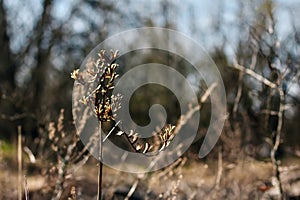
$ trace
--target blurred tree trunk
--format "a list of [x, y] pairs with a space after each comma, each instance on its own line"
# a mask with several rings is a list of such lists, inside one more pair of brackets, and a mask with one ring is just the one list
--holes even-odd
[[12, 58], [13, 56], [10, 49], [10, 38], [7, 32], [8, 27], [7, 20], [7, 16], [4, 8], [4, 4], [3, 0], [0, 0], [0, 28], [1, 26], [0, 33], [0, 63], [0, 91], [3, 90], [7, 90], [7, 92], [11, 92], [15, 87], [15, 83], [16, 65], [13, 60]]
[[45, 0], [43, 6], [43, 12], [39, 22], [38, 21], [37, 28], [37, 37], [36, 39], [37, 45], [36, 45], [38, 49], [36, 57], [36, 65], [32, 72], [32, 77], [31, 84], [28, 90], [32, 90], [32, 102], [36, 102], [33, 104], [31, 104], [31, 109], [36, 110], [36, 108], [40, 108], [40, 107], [42, 103], [42, 96], [44, 95], [44, 91], [47, 81], [47, 67], [49, 63], [49, 59], [51, 47], [51, 43], [45, 44], [45, 36], [45, 31], [47, 31], [47, 27], [49, 24], [51, 20], [51, 16], [50, 15], [52, 6], [52, 0]]
[[16, 67], [16, 63], [14, 62], [12, 53], [10, 47], [10, 37], [8, 34], [8, 28], [7, 17], [5, 9], [3, 0], [0, 0], [0, 57], [0, 111], [1, 109], [0, 115], [0, 137], [11, 137], [11, 135], [3, 135], [3, 131], [5, 133], [9, 132], [13, 129], [14, 125], [13, 123], [9, 123], [5, 120], [1, 120], [1, 119], [6, 117], [6, 114], [12, 114], [14, 111], [12, 103], [7, 100], [14, 92], [16, 86], [15, 81], [15, 75], [17, 70]]

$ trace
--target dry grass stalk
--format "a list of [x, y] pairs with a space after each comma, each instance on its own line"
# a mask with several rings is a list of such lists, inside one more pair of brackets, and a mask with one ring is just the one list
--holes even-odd
[[[0, 142], [0, 163], [1, 163], [2, 163], [3, 157], [2, 143], [1, 139]], [[0, 165], [1, 168], [1, 164]]]
[[218, 190], [220, 188], [220, 184], [223, 172], [223, 162], [222, 155], [223, 157], [222, 153], [222, 149], [221, 145], [218, 149], [218, 171], [216, 179], [216, 189]]
[[25, 200], [29, 200], [29, 194], [27, 184], [27, 179], [25, 175], [24, 176], [24, 191], [25, 195], [24, 193], [25, 197]]
[[[115, 63], [115, 61], [118, 55], [118, 51], [111, 51], [111, 56], [109, 57], [105, 55], [105, 51], [101, 50], [98, 54], [98, 59], [94, 62], [90, 60], [86, 63], [87, 71], [80, 73], [78, 69], [71, 73], [71, 77], [80, 84], [84, 86], [88, 86], [89, 90], [90, 90], [87, 96], [83, 95], [80, 101], [82, 103], [89, 106], [93, 111], [99, 122], [98, 145], [99, 148], [98, 153], [99, 166], [98, 177], [98, 189], [97, 199], [100, 200], [102, 195], [102, 176], [103, 171], [102, 154], [103, 150], [102, 127], [102, 123], [105, 122], [110, 121], [115, 119], [114, 113], [119, 107], [116, 101], [120, 98], [117, 96], [113, 96], [112, 93], [114, 86], [115, 79], [118, 77], [116, 70], [119, 65]], [[90, 80], [84, 80], [84, 73], [88, 73], [87, 74]], [[96, 84], [95, 88], [93, 86]]]
[[17, 150], [18, 157], [18, 200], [22, 200], [22, 133], [21, 126], [18, 126], [18, 149], [17, 147], [18, 151]]
[[98, 179], [98, 189], [97, 200], [101, 200], [102, 192], [102, 185], [103, 169], [102, 156], [103, 148], [102, 143], [103, 145], [102, 139], [102, 135], [101, 130], [102, 132], [101, 121], [99, 124], [99, 136], [98, 140], [99, 146], [99, 150], [98, 155], [99, 155], [98, 159], [99, 161], [98, 165], [99, 163]]

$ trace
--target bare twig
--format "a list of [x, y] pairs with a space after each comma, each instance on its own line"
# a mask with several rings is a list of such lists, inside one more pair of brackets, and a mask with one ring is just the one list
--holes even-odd
[[[269, 111], [271, 110], [271, 103], [272, 95], [272, 91], [268, 90], [267, 90], [266, 105], [266, 110]], [[265, 124], [264, 126], [267, 130], [269, 123], [270, 115], [266, 114], [265, 117]]]
[[234, 117], [236, 117], [236, 114], [238, 109], [238, 105], [240, 101], [242, 93], [242, 81], [244, 73], [245, 72], [241, 71], [239, 72], [238, 87], [237, 94], [234, 101], [233, 112]]
[[273, 89], [277, 88], [277, 85], [264, 77], [252, 70], [240, 65], [235, 61], [233, 67], [234, 68], [238, 70], [242, 71], [254, 78], [263, 83], [271, 88], [273, 88]]
[[276, 157], [276, 154], [278, 150], [280, 143], [281, 137], [281, 133], [283, 121], [283, 117], [284, 105], [284, 99], [285, 101], [284, 93], [282, 89], [283, 88], [278, 88], [278, 90], [280, 98], [280, 104], [278, 114], [277, 113], [278, 119], [278, 123], [276, 131], [275, 141], [273, 147], [271, 151], [271, 158], [273, 166], [273, 173], [275, 176], [276, 177], [279, 190], [279, 197], [280, 199], [284, 199], [283, 192], [283, 190], [280, 176], [279, 165], [278, 161]]
[[256, 48], [255, 47], [254, 53], [252, 55], [250, 67], [251, 70], [254, 70], [257, 62], [258, 49]]
[[201, 98], [200, 101], [200, 103], [194, 107], [191, 108], [186, 114], [181, 116], [181, 117], [178, 121], [175, 128], [174, 132], [175, 136], [181, 130], [182, 126], [186, 124], [186, 123], [193, 115], [193, 114], [201, 109], [202, 105], [206, 100], [217, 85], [217, 83], [213, 83], [205, 92]]
[[[236, 114], [238, 109], [238, 105], [240, 101], [242, 94], [242, 87], [244, 72], [242, 71], [239, 72], [238, 83], [238, 87], [237, 94], [234, 101], [233, 112], [234, 119], [236, 116]], [[258, 51], [259, 50], [255, 49], [255, 53], [252, 56], [250, 67], [250, 70], [254, 70], [257, 62], [257, 55]]]
[[36, 119], [36, 116], [34, 114], [28, 113], [23, 113], [19, 114], [15, 114], [11, 116], [10, 116], [3, 114], [0, 115], [0, 119], [3, 120], [14, 121], [22, 119], [29, 117], [33, 119]]
[[268, 110], [270, 109], [265, 109], [263, 110], [259, 113], [268, 115], [277, 116], [278, 115], [278, 111]]
[[24, 152], [26, 152], [29, 158], [31, 163], [36, 163], [36, 159], [31, 150], [26, 146], [23, 148]]
[[159, 179], [167, 174], [175, 168], [175, 167], [181, 165], [179, 164], [183, 162], [183, 158], [180, 158], [178, 159], [164, 170], [158, 174], [157, 174], [156, 178]]
[[261, 82], [272, 89], [278, 91], [280, 97], [280, 101], [279, 110], [277, 113], [273, 111], [271, 111], [268, 106], [266, 111], [264, 111], [270, 113], [268, 114], [277, 115], [278, 117], [278, 122], [275, 134], [275, 141], [273, 145], [273, 147], [271, 151], [271, 157], [273, 168], [273, 173], [276, 179], [279, 190], [279, 199], [284, 199], [283, 190], [281, 180], [280, 178], [279, 163], [276, 157], [276, 154], [278, 150], [280, 144], [282, 127], [283, 121], [283, 113], [285, 109], [285, 102], [284, 104], [285, 99], [285, 95], [282, 88], [259, 74], [252, 70], [240, 65], [235, 61], [233, 66], [234, 68], [246, 73], [247, 74]]
[[137, 187], [140, 181], [140, 178], [136, 180], [130, 189], [125, 199], [123, 200], [129, 200], [129, 199], [133, 194]]

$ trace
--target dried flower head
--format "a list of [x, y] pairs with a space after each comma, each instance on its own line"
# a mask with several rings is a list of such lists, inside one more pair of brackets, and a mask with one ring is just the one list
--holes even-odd
[[71, 74], [71, 77], [72, 79], [77, 80], [79, 76], [79, 69], [74, 70]]
[[[116, 71], [119, 66], [116, 62], [118, 55], [118, 51], [111, 51], [111, 55], [108, 57], [103, 49], [98, 53], [98, 57], [96, 60], [90, 59], [86, 65], [87, 69], [85, 72], [79, 72], [79, 70], [75, 70], [70, 76], [80, 84], [81, 84], [88, 88], [88, 93], [80, 98], [80, 102], [86, 106], [90, 106], [93, 113], [97, 118], [99, 122], [115, 121], [116, 117], [116, 111], [121, 108], [120, 100], [123, 97], [119, 94], [113, 94], [116, 79], [119, 77]], [[147, 153], [156, 154], [166, 149], [175, 136], [175, 127], [167, 123], [160, 131], [156, 132], [153, 137], [147, 138], [143, 138], [137, 133], [132, 130], [127, 133], [121, 130], [116, 130], [115, 134], [119, 136], [124, 136], [135, 152], [145, 154]], [[89, 79], [83, 81], [83, 77]], [[80, 73], [85, 73], [84, 75]]]

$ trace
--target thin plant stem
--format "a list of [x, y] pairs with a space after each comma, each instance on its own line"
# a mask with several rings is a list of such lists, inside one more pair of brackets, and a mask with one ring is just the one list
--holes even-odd
[[102, 143], [103, 145], [102, 140], [102, 132], [101, 134], [102, 129], [101, 122], [99, 122], [99, 148], [98, 157], [99, 163], [98, 180], [98, 189], [97, 200], [101, 200], [102, 190], [102, 175], [103, 175], [102, 173], [103, 169], [102, 156], [102, 152], [103, 148]]
[[18, 126], [18, 200], [22, 200], [22, 139], [21, 126]]
[[25, 200], [29, 200], [29, 197], [27, 183], [27, 179], [25, 175], [24, 176], [24, 190], [25, 196]]
[[223, 161], [222, 157], [223, 157], [222, 153], [222, 149], [221, 145], [218, 149], [218, 170], [216, 180], [216, 189], [219, 190], [220, 188], [220, 184], [223, 172]]

